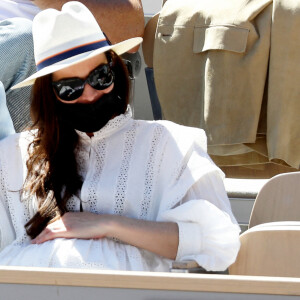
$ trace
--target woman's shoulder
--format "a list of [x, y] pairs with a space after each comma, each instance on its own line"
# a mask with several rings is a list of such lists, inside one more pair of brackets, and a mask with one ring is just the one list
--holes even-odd
[[207, 151], [207, 140], [205, 132], [203, 129], [181, 125], [170, 121], [165, 120], [155, 121], [146, 121], [140, 120], [139, 122], [141, 126], [142, 131], [149, 131], [147, 130], [156, 131], [160, 131], [164, 136], [164, 140], [170, 143], [174, 143], [178, 145], [182, 145], [187, 146], [187, 145], [196, 144], [200, 146], [204, 151]]

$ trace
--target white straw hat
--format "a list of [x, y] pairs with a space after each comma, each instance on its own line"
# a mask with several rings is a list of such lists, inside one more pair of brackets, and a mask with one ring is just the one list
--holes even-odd
[[43, 76], [76, 64], [96, 56], [109, 50], [113, 50], [119, 55], [128, 51], [142, 42], [142, 38], [138, 37], [126, 40], [114, 45], [110, 45], [95, 18], [85, 5], [76, 1], [65, 3], [60, 11], [53, 9], [47, 9], [42, 11], [35, 16], [32, 27], [33, 32], [34, 50], [35, 60], [38, 71], [23, 81], [14, 86], [13, 89], [22, 87], [32, 85], [36, 79]]

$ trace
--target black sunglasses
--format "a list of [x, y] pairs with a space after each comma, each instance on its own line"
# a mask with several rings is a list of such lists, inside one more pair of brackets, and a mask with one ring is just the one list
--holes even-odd
[[114, 74], [111, 68], [112, 62], [106, 64], [102, 64], [89, 73], [88, 77], [84, 80], [79, 78], [67, 78], [52, 82], [52, 85], [58, 97], [63, 100], [67, 101], [71, 101], [75, 100], [81, 96], [83, 92], [86, 82], [95, 89], [98, 90], [103, 90], [109, 87], [114, 81]]

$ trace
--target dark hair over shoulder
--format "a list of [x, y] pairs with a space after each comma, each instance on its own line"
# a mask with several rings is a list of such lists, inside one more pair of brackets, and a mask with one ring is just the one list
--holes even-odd
[[[52, 78], [51, 74], [37, 79], [33, 87], [31, 109], [31, 115], [33, 122], [32, 129], [37, 129], [33, 132], [34, 138], [28, 148], [29, 157], [26, 163], [28, 171], [24, 184], [23, 191], [31, 196], [35, 195], [38, 202], [38, 210], [32, 218], [25, 225], [27, 233], [31, 238], [35, 238], [47, 225], [51, 221], [67, 212], [66, 204], [70, 197], [75, 194], [81, 189], [82, 183], [82, 179], [78, 174], [75, 150], [78, 144], [78, 136], [75, 130], [69, 127], [62, 121], [57, 100], [52, 88]], [[121, 58], [112, 51], [105, 53], [112, 59], [115, 76], [115, 83], [114, 88], [118, 89], [119, 94], [124, 101], [123, 113], [125, 112], [129, 101], [129, 97], [130, 83], [126, 67]]]

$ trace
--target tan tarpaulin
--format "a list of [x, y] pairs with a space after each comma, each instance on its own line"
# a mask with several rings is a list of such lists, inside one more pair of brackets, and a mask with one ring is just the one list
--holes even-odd
[[[156, 86], [165, 119], [171, 120], [181, 124], [204, 128], [208, 136], [209, 152], [217, 163], [222, 166], [239, 165], [254, 165], [272, 162], [299, 168], [300, 162], [300, 82], [300, 53], [299, 49], [300, 41], [300, 3], [292, 0], [233, 0], [229, 1], [217, 0], [168, 0], [159, 14], [146, 27], [144, 52], [146, 63], [153, 64]], [[153, 28], [156, 28], [155, 39], [153, 43]], [[154, 44], [152, 58], [151, 43]]]

